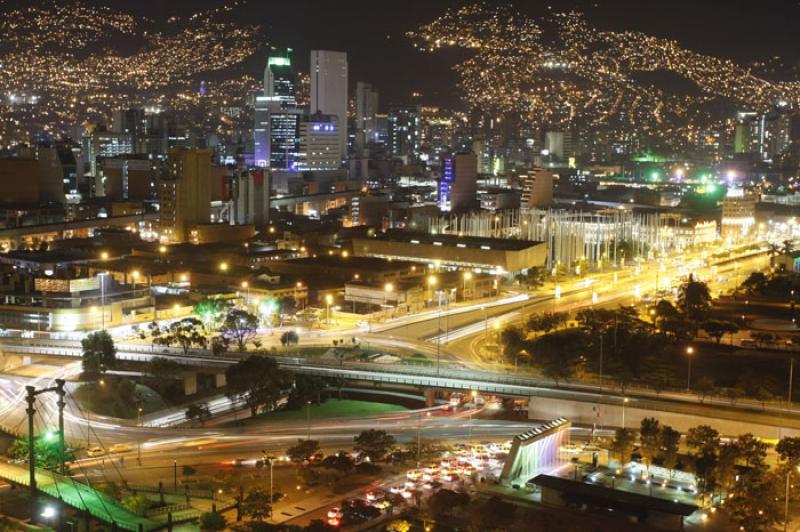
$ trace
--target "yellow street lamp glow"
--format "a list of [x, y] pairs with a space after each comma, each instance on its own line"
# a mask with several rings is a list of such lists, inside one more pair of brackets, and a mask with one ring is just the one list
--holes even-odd
[[686, 353], [691, 356], [694, 352], [694, 348], [692, 346], [688, 346], [686, 349]]
[[109, 256], [109, 253], [105, 251], [103, 251], [100, 256], [102, 260], [108, 260]]
[[388, 292], [392, 292], [394, 288], [393, 283], [389, 282], [387, 282], [384, 287], [385, 291]]
[[472, 272], [465, 272], [464, 275], [464, 279], [466, 280], [470, 280], [474, 277], [473, 276]]
[[219, 265], [219, 269], [224, 272], [228, 270], [228, 266], [227, 262], [221, 262]]
[[494, 329], [496, 330], [500, 330], [501, 326], [500, 320], [495, 320], [493, 324]]
[[333, 303], [333, 297], [331, 294], [327, 294], [325, 297], [326, 302], [329, 306], [330, 305]]
[[296, 283], [296, 287], [299, 288], [303, 287], [302, 286], [302, 282], [297, 281], [299, 282]]
[[134, 279], [135, 280], [139, 278], [140, 274], [141, 273], [137, 270], [133, 270], [131, 273], [131, 275]]
[[246, 281], [242, 281], [241, 283], [241, 287], [245, 289], [247, 289], [249, 287], [249, 283]]
[[560, 285], [557, 285], [555, 288], [555, 298], [558, 299], [561, 297], [561, 289]]
[[164, 245], [160, 245], [158, 249], [161, 254], [166, 253], [167, 249], [168, 248]]
[[341, 254], [342, 258], [347, 258], [349, 256], [349, 252], [347, 250], [343, 250]]
[[598, 300], [598, 296], [597, 292], [593, 292], [592, 295], [592, 304], [597, 304]]
[[427, 280], [428, 285], [432, 287], [437, 285], [438, 279], [436, 278], [437, 277], [432, 275], [428, 277]]

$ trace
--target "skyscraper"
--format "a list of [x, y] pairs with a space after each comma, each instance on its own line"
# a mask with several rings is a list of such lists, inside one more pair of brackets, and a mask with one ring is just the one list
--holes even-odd
[[388, 117], [388, 125], [389, 129], [388, 134], [391, 154], [395, 157], [401, 157], [412, 160], [416, 160], [419, 156], [421, 136], [421, 107], [417, 105], [409, 106], [394, 106], [390, 109]]
[[373, 88], [371, 84], [364, 82], [358, 82], [356, 88], [356, 147], [359, 152], [368, 144], [376, 141], [375, 135], [377, 131], [377, 120], [379, 97], [378, 91]]
[[264, 73], [264, 96], [271, 98], [273, 102], [279, 103], [284, 107], [296, 107], [295, 76], [289, 55], [292, 50], [288, 48], [283, 55], [275, 55], [268, 57], [267, 64]]
[[318, 113], [311, 115], [304, 116], [300, 126], [300, 151], [297, 163], [297, 169], [303, 171], [313, 171], [336, 170], [340, 168], [342, 157], [339, 145], [337, 117]]
[[523, 208], [548, 208], [552, 205], [553, 199], [553, 172], [540, 168], [534, 167], [525, 173], [520, 175], [520, 180], [522, 187], [521, 203]]
[[476, 208], [478, 203], [477, 196], [477, 156], [471, 152], [463, 152], [445, 157], [442, 162], [442, 173], [439, 183], [439, 206], [442, 210], [454, 212], [463, 212]]
[[312, 50], [310, 63], [311, 73], [311, 114], [318, 112], [337, 116], [339, 127], [339, 135], [342, 154], [346, 153], [347, 134], [348, 72], [347, 56], [345, 52], [318, 50]]
[[184, 242], [188, 239], [187, 228], [191, 225], [208, 224], [210, 220], [210, 189], [211, 151], [203, 149], [172, 149], [169, 154], [169, 177], [160, 181], [159, 191], [161, 239], [174, 242]]

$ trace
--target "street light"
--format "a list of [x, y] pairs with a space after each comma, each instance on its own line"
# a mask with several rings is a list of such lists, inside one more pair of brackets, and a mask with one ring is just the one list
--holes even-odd
[[692, 357], [694, 353], [694, 349], [691, 345], [686, 348], [687, 359], [688, 359], [687, 383], [687, 392], [690, 392], [691, 378], [691, 369]]
[[628, 402], [629, 402], [629, 398], [625, 397], [624, 396], [622, 403], [622, 428], [624, 429], [626, 424], [625, 421], [625, 412], [626, 412], [625, 408]]
[[475, 401], [477, 397], [478, 393], [476, 390], [472, 390], [470, 394], [472, 401], [473, 405], [473, 409], [470, 410], [468, 427], [469, 433], [468, 439], [471, 443], [472, 439], [472, 418], [474, 411], [474, 407], [476, 406]]
[[229, 267], [227, 262], [221, 262], [219, 265], [219, 267], [220, 271], [225, 272], [227, 271]]
[[100, 255], [101, 260], [105, 260], [104, 261], [109, 259], [109, 254], [107, 251], [103, 251]]
[[466, 300], [467, 282], [472, 280], [473, 276], [472, 272], [468, 272], [470, 271], [464, 273], [463, 278], [463, 299]]

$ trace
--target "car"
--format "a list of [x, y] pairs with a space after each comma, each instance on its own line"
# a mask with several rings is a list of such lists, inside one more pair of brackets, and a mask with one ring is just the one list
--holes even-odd
[[409, 480], [416, 480], [420, 478], [421, 474], [421, 472], [417, 470], [409, 470], [406, 475]]
[[334, 519], [339, 520], [341, 519], [343, 515], [340, 508], [338, 507], [333, 507], [327, 512], [327, 516], [329, 520]]
[[366, 500], [370, 503], [381, 501], [385, 499], [385, 493], [381, 490], [374, 490], [366, 493]]
[[400, 494], [404, 491], [406, 490], [406, 486], [402, 485], [396, 485], [398, 486], [393, 486], [390, 488], [390, 492], [394, 494]]
[[327, 522], [329, 526], [334, 527], [339, 527], [341, 523], [341, 519], [339, 518], [329, 518]]
[[97, 446], [87, 449], [87, 455], [90, 457], [96, 457], [105, 455], [106, 453], [105, 449], [102, 448], [98, 446]]
[[117, 443], [119, 444], [114, 444], [109, 450], [110, 453], [123, 453], [128, 452], [130, 451], [130, 447], [126, 444], [122, 443]]

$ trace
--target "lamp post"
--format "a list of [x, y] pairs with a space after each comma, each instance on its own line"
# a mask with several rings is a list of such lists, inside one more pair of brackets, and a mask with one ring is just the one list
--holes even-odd
[[241, 282], [241, 288], [245, 290], [246, 290], [246, 300], [245, 307], [249, 306], [251, 301], [250, 294], [250, 287], [249, 282], [245, 280]]
[[622, 403], [622, 427], [624, 430], [626, 425], [625, 416], [626, 410], [626, 406], [629, 401], [629, 398], [625, 397], [624, 396]]
[[691, 391], [690, 387], [691, 385], [691, 371], [692, 357], [694, 353], [694, 349], [691, 345], [686, 348], [687, 360], [688, 358], [687, 375], [687, 393]]
[[473, 276], [472, 272], [468, 272], [470, 271], [464, 273], [463, 278], [463, 288], [462, 292], [463, 300], [467, 299], [466, 293], [467, 295], [467, 281], [471, 281], [471, 280]]
[[274, 499], [273, 492], [273, 468], [274, 462], [276, 458], [272, 455], [268, 455], [266, 451], [262, 451], [264, 457], [264, 461], [269, 465], [270, 477], [270, 491], [269, 489], [270, 497], [270, 503], [269, 518], [272, 519], [273, 515], [273, 510], [272, 508]]
[[475, 400], [478, 394], [477, 390], [473, 390], [470, 395], [471, 395], [473, 403], [473, 408], [470, 410], [468, 428], [468, 439], [470, 443], [472, 440], [472, 420], [474, 409], [476, 405]]
[[306, 410], [307, 416], [307, 440], [310, 440], [311, 425], [310, 418], [310, 409], [311, 401], [307, 401], [307, 406]]
[[[105, 284], [104, 279], [108, 272], [103, 272], [97, 274], [100, 279], [101, 297], [101, 326], [102, 330], [105, 330], [105, 290], [104, 286]], [[105, 255], [107, 256], [107, 252]]]

